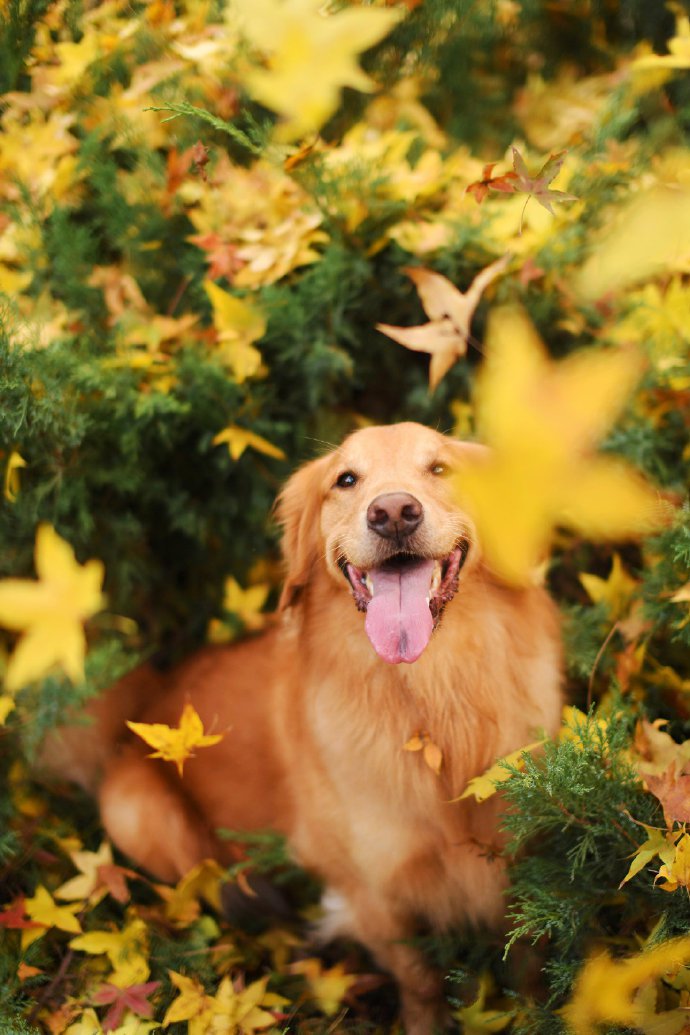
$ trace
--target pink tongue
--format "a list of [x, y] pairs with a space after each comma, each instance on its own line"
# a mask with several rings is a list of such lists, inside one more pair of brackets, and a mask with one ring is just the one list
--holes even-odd
[[368, 637], [378, 655], [384, 660], [393, 664], [415, 662], [428, 644], [433, 628], [433, 620], [428, 603], [431, 579], [434, 565], [434, 560], [420, 560], [401, 570], [371, 569], [368, 574], [373, 586], [373, 597], [367, 608], [365, 626]]

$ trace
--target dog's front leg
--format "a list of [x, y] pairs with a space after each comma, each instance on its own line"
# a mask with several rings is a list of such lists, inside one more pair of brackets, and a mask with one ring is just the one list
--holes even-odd
[[353, 933], [372, 953], [379, 964], [396, 979], [400, 996], [402, 1017], [406, 1035], [439, 1035], [447, 1028], [450, 1017], [448, 1006], [444, 996], [442, 975], [428, 964], [424, 956], [412, 943], [415, 932], [415, 922], [397, 915], [394, 906], [370, 892], [362, 895], [361, 891], [348, 899]]

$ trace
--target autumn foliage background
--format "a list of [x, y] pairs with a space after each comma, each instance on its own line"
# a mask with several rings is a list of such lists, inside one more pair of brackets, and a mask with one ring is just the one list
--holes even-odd
[[[290, 469], [367, 421], [419, 420], [462, 435], [529, 443], [534, 464], [513, 453], [481, 499], [528, 475], [534, 484], [525, 540], [516, 540], [517, 498], [510, 496], [489, 530], [513, 579], [525, 576], [532, 548], [552, 542], [546, 578], [563, 611], [570, 707], [561, 737], [498, 768], [473, 790], [482, 797], [500, 781], [509, 802], [513, 883], [506, 942], [488, 935], [430, 940], [465, 1032], [639, 1031], [669, 1035], [690, 1030], [690, 774], [690, 527], [686, 500], [690, 449], [690, 23], [681, 5], [628, 0], [416, 0], [325, 5], [308, 0], [150, 1], [0, 0], [0, 462], [5, 484], [0, 510], [0, 613], [5, 676], [0, 698], [0, 1033], [96, 1034], [102, 1032], [388, 1031], [396, 1016], [393, 994], [354, 946], [318, 960], [299, 926], [246, 931], [229, 927], [218, 908], [223, 874], [209, 865], [170, 890], [155, 884], [110, 852], [91, 804], [71, 788], [35, 783], [31, 766], [44, 733], [145, 656], [167, 665], [206, 639], [228, 639], [262, 627], [281, 578], [270, 502]], [[252, 846], [253, 863], [288, 884], [306, 922], [318, 896], [268, 836]], [[591, 478], [594, 450], [623, 459], [648, 485], [634, 501]], [[519, 387], [553, 388], [578, 349], [581, 379], [561, 378], [571, 408], [526, 404]], [[654, 534], [630, 539], [621, 514], [657, 503]], [[569, 464], [568, 496], [552, 497], [554, 454]], [[512, 382], [492, 381], [491, 362], [503, 348]], [[429, 270], [446, 277], [442, 304], [428, 296]]]

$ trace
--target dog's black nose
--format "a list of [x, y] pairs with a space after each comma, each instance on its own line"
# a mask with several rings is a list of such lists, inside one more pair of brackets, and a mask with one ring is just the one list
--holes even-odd
[[412, 494], [402, 492], [380, 494], [371, 502], [367, 510], [367, 523], [369, 528], [384, 538], [401, 539], [411, 535], [417, 528], [423, 520], [423, 506]]

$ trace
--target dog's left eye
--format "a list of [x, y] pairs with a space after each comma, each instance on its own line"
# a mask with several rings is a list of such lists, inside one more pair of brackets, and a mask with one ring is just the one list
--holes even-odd
[[445, 474], [447, 470], [447, 466], [441, 462], [432, 464], [429, 470], [431, 474], [439, 476]]
[[336, 485], [341, 488], [348, 488], [354, 486], [358, 480], [356, 475], [351, 471], [345, 471], [336, 479]]

